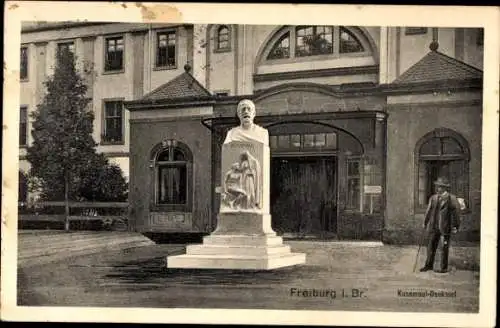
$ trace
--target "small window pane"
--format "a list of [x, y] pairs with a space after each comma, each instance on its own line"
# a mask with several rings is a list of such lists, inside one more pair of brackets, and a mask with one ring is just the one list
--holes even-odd
[[336, 149], [337, 147], [337, 135], [334, 133], [327, 133], [326, 136], [326, 145], [328, 148], [332, 148]]
[[277, 140], [277, 136], [270, 136], [270, 148], [277, 148], [278, 144]]
[[291, 146], [295, 148], [300, 148], [301, 144], [301, 136], [297, 134], [293, 134], [295, 135], [291, 135]]
[[341, 27], [340, 32], [340, 52], [343, 53], [353, 53], [360, 52], [364, 51], [363, 47], [360, 42], [352, 33], [347, 30]]
[[441, 144], [439, 138], [432, 138], [423, 144], [420, 149], [420, 154], [423, 155], [440, 155], [441, 148], [440, 150]]
[[269, 54], [267, 58], [268, 59], [276, 59], [289, 58], [290, 54], [290, 35], [291, 34], [287, 33], [281, 37], [275, 44]]
[[348, 181], [347, 203], [347, 207], [353, 209], [358, 209], [360, 205], [360, 179], [358, 178], [349, 178]]
[[324, 147], [326, 144], [325, 138], [325, 134], [317, 134], [315, 137], [315, 146], [318, 147]]
[[315, 135], [313, 134], [308, 134], [304, 135], [304, 147], [314, 147], [315, 142], [314, 139]]
[[168, 149], [164, 151], [159, 154], [157, 158], [157, 161], [161, 162], [164, 161], [169, 161], [170, 159], [169, 155], [170, 153], [169, 149]]
[[427, 204], [428, 200], [428, 195], [429, 193], [427, 189], [428, 184], [427, 183], [428, 170], [427, 166], [427, 162], [423, 161], [422, 160], [419, 164], [418, 188], [418, 202], [420, 206], [424, 206]]
[[321, 26], [314, 27], [310, 26], [311, 27], [298, 27], [296, 30], [296, 56], [300, 57], [303, 56], [309, 56], [333, 53], [333, 42], [332, 44], [333, 37], [332, 33], [333, 29], [329, 27]]
[[174, 148], [174, 153], [173, 160], [176, 161], [185, 161], [186, 159], [184, 154], [180, 149], [176, 148], [175, 150]]
[[349, 161], [348, 164], [348, 175], [351, 176], [355, 176], [359, 175], [359, 161]]
[[442, 144], [443, 149], [442, 147], [443, 154], [462, 154], [463, 152], [461, 147], [459, 143], [454, 139], [449, 137], [441, 138]]
[[290, 146], [289, 140], [290, 140], [288, 135], [281, 135], [279, 136], [278, 137], [278, 147], [281, 148], [289, 148]]
[[165, 166], [159, 166], [159, 172], [158, 177], [159, 181], [158, 186], [159, 187], [158, 194], [159, 198], [157, 203], [164, 204], [186, 204], [187, 188], [187, 170], [185, 165], [177, 166]]

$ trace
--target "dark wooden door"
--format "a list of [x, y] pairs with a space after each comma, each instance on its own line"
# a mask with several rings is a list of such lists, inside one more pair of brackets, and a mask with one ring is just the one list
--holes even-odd
[[337, 229], [336, 223], [337, 202], [336, 157], [301, 157], [273, 158], [271, 166], [271, 212], [273, 229], [279, 233], [291, 233], [299, 235], [315, 235], [322, 236], [335, 233]]

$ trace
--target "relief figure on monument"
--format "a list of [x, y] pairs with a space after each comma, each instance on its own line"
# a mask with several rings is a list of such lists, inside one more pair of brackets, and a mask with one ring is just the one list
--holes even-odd
[[260, 208], [260, 191], [258, 178], [260, 173], [259, 162], [247, 151], [243, 151], [240, 156], [240, 161], [232, 164], [230, 169], [225, 175], [223, 186], [222, 203], [222, 207], [233, 210], [241, 210], [239, 209], [250, 210]]

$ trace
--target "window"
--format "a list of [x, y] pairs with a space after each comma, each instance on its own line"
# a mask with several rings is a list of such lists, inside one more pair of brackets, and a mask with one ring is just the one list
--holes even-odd
[[221, 26], [217, 29], [216, 44], [216, 50], [221, 51], [226, 51], [230, 50], [231, 45], [230, 38], [230, 31], [229, 27], [225, 26]]
[[57, 46], [57, 51], [56, 58], [58, 58], [58, 55], [61, 54], [68, 52], [72, 53], [74, 56], [74, 50], [75, 50], [74, 46], [74, 42], [65, 42], [63, 43], [58, 43]]
[[26, 80], [28, 77], [28, 48], [26, 47], [21, 47], [20, 60], [20, 79], [22, 80]]
[[290, 33], [286, 33], [277, 41], [273, 47], [268, 55], [267, 59], [274, 59], [289, 58], [290, 56]]
[[176, 31], [169, 31], [167, 32], [157, 32], [157, 46], [156, 63], [156, 67], [165, 67], [170, 68], [176, 66]]
[[105, 101], [104, 112], [104, 133], [102, 138], [105, 143], [123, 143], [123, 106], [122, 101]]
[[224, 97], [229, 96], [229, 92], [227, 91], [217, 91], [213, 93], [218, 97]]
[[344, 28], [340, 28], [340, 50], [339, 48], [340, 53], [351, 53], [362, 52], [364, 51], [363, 47], [357, 38], [350, 32], [346, 29]]
[[25, 146], [27, 145], [28, 127], [28, 116], [27, 107], [25, 106], [21, 106], [20, 109], [20, 116], [19, 137], [19, 145], [21, 146]]
[[307, 151], [307, 150], [330, 149], [337, 149], [337, 135], [334, 133], [317, 133], [315, 134], [294, 134], [274, 135], [270, 136], [270, 148], [274, 150], [302, 150]]
[[345, 27], [333, 26], [297, 26], [295, 27], [289, 27], [282, 30], [276, 35], [269, 50], [265, 54], [267, 60], [300, 58], [321, 55], [335, 55], [353, 53], [363, 53], [368, 51], [369, 45], [363, 36], [360, 32], [356, 32], [353, 28], [349, 29]]
[[153, 151], [155, 164], [154, 165], [154, 179], [155, 183], [154, 200], [154, 206], [159, 206], [164, 209], [172, 210], [187, 211], [190, 206], [191, 201], [189, 191], [191, 188], [192, 156], [188, 147], [181, 143], [175, 140], [164, 140], [161, 145], [156, 147]]
[[296, 50], [295, 55], [298, 57], [309, 56], [333, 53], [333, 27], [327, 26], [308, 26], [304, 27], [296, 27]]
[[64, 50], [66, 50], [74, 54], [74, 50], [75, 50], [74, 46], [74, 42], [66, 42], [64, 43], [58, 43], [57, 48], [58, 46], [58, 51], [61, 52]]
[[469, 152], [467, 144], [464, 138], [452, 130], [442, 129], [437, 129], [420, 140], [416, 147], [417, 165], [416, 198], [416, 205], [418, 209], [425, 210], [429, 199], [435, 191], [433, 182], [440, 176], [447, 177], [451, 185], [450, 192], [467, 201], [468, 199], [468, 156]]
[[124, 66], [123, 67], [124, 51], [124, 37], [111, 37], [105, 39], [105, 71], [114, 71], [123, 70]]
[[359, 158], [351, 158], [346, 160], [347, 166], [347, 187], [346, 208], [354, 210], [360, 210], [361, 188], [361, 172], [360, 168], [361, 162]]
[[381, 166], [377, 159], [369, 156], [365, 156], [363, 160], [362, 176], [363, 178], [363, 196], [362, 201], [361, 208], [363, 212], [368, 214], [381, 213], [382, 207], [382, 176], [380, 168]]
[[186, 204], [187, 198], [187, 174], [186, 159], [182, 151], [177, 148], [168, 148], [158, 156], [157, 162], [158, 164], [158, 185], [159, 187], [157, 204]]
[[18, 189], [18, 202], [21, 203], [26, 203], [28, 198], [28, 181], [26, 176], [23, 172], [19, 171], [18, 176], [19, 176]]
[[484, 30], [483, 28], [479, 28], [478, 30], [477, 28], [476, 44], [479, 46], [483, 46], [484, 44]]
[[427, 32], [427, 27], [406, 27], [405, 30], [405, 35], [411, 35], [426, 34]]

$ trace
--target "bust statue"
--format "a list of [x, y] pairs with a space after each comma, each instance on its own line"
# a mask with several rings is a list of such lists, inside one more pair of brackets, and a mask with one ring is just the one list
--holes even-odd
[[252, 142], [259, 142], [265, 145], [269, 145], [269, 136], [267, 130], [257, 125], [253, 122], [256, 114], [255, 105], [251, 100], [245, 99], [240, 101], [237, 107], [237, 114], [240, 121], [240, 125], [232, 129], [227, 133], [224, 145], [233, 141]]

